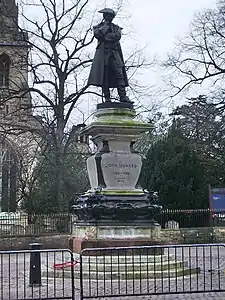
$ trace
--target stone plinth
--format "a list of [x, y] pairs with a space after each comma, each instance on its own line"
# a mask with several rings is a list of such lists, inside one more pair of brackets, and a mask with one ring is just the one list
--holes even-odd
[[[73, 252], [80, 253], [83, 249], [92, 248], [122, 247], [145, 246], [154, 245], [160, 243], [161, 237], [161, 226], [154, 223], [152, 224], [140, 224], [130, 224], [132, 223], [122, 224], [96, 224], [74, 223], [73, 230], [74, 241], [73, 242]], [[151, 249], [155, 252], [150, 254], [156, 254], [163, 251], [163, 248], [157, 248], [155, 249]], [[94, 254], [98, 254], [95, 251]]]
[[140, 246], [156, 244], [160, 241], [160, 226], [154, 221], [154, 217], [159, 211], [161, 207], [155, 194], [144, 191], [139, 185], [139, 179], [141, 171], [143, 156], [134, 150], [134, 144], [140, 134], [151, 129], [151, 125], [141, 121], [137, 120], [135, 111], [132, 103], [103, 103], [98, 105], [93, 122], [82, 130], [82, 134], [91, 135], [93, 141], [97, 147], [96, 153], [87, 160], [87, 166], [91, 188], [77, 200], [73, 207], [74, 212], [77, 216], [78, 222], [74, 224], [73, 237], [74, 235], [73, 250], [78, 253], [87, 248]]
[[136, 113], [131, 103], [104, 103], [98, 105], [94, 121], [88, 126], [83, 129], [81, 133], [92, 135], [92, 139], [97, 147], [96, 153], [87, 160], [87, 165], [91, 188], [88, 192], [79, 198], [73, 206], [75, 213], [80, 221], [90, 221], [109, 220], [121, 222], [127, 221], [144, 220], [148, 222], [153, 222], [154, 215], [159, 211], [160, 207], [154, 194], [144, 192], [139, 185], [139, 179], [142, 166], [142, 155], [133, 149], [135, 142], [142, 132], [145, 132], [151, 129], [151, 125], [140, 121], [136, 119]]
[[92, 134], [92, 140], [97, 146], [97, 152], [87, 160], [87, 166], [90, 180], [91, 188], [90, 192], [94, 192], [99, 189], [104, 195], [104, 192], [115, 194], [120, 192], [141, 193], [142, 189], [137, 187], [142, 165], [142, 156], [138, 153], [134, 151], [133, 146], [138, 136], [152, 127], [148, 124], [135, 120], [136, 113], [133, 108], [121, 108], [119, 104], [114, 103], [114, 107], [105, 107], [97, 109], [95, 116], [95, 121], [84, 129], [84, 133]]

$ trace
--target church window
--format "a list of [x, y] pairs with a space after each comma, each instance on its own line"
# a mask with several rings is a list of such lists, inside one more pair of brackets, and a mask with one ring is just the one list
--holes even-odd
[[0, 88], [3, 87], [8, 87], [9, 85], [9, 75], [10, 61], [9, 57], [6, 55], [4, 54], [0, 56]]
[[15, 212], [17, 208], [17, 193], [18, 159], [15, 150], [4, 138], [0, 137], [0, 211], [7, 212]]

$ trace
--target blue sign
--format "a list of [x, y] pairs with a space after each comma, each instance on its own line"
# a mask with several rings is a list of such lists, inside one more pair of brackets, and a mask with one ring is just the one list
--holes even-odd
[[211, 201], [212, 199], [211, 208], [214, 209], [225, 209], [225, 190], [224, 188], [218, 189], [218, 188], [216, 189], [212, 189], [212, 197]]

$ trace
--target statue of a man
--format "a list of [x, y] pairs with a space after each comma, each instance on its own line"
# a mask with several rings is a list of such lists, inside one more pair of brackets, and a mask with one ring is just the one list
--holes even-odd
[[98, 86], [102, 87], [102, 89], [106, 102], [111, 101], [110, 96], [110, 88], [117, 88], [121, 103], [122, 102], [130, 102], [129, 98], [127, 97], [125, 87], [128, 86], [128, 81], [124, 61], [120, 44], [121, 34], [122, 27], [121, 29], [118, 25], [113, 24], [112, 22], [116, 14], [112, 9], [106, 8], [99, 11], [101, 13], [103, 13], [104, 20], [99, 24], [93, 28], [94, 32], [94, 36], [98, 41], [98, 43], [89, 78], [88, 83], [90, 85]]

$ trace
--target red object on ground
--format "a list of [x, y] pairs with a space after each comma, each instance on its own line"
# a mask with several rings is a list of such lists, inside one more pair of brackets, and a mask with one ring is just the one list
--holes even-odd
[[72, 263], [71, 261], [66, 261], [68, 262], [58, 264], [54, 264], [53, 267], [55, 270], [58, 270], [71, 267], [74, 266], [75, 266], [80, 262], [76, 260]]

